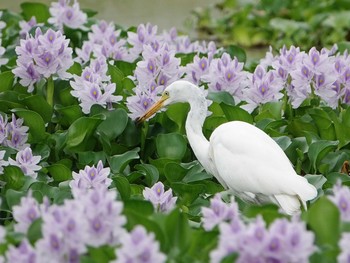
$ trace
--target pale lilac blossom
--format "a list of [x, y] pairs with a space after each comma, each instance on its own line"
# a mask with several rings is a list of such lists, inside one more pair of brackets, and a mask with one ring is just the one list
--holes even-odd
[[165, 192], [164, 186], [162, 182], [158, 182], [155, 184], [150, 188], [147, 187], [143, 190], [143, 194], [144, 198], [152, 203], [155, 209], [159, 212], [168, 212], [172, 210], [175, 206], [177, 198], [178, 197], [173, 197], [172, 191], [173, 190], [169, 189]]
[[350, 222], [350, 191], [349, 187], [341, 185], [340, 181], [335, 185], [333, 187], [333, 195], [329, 195], [328, 197], [338, 208], [339, 209], [341, 218], [343, 221]]
[[23, 21], [25, 20], [19, 21], [20, 31], [20, 37], [23, 39], [27, 38], [26, 37], [33, 28], [37, 26], [38, 27], [44, 25], [41, 23], [37, 23], [35, 15], [34, 17], [33, 15], [29, 21]]
[[85, 166], [84, 170], [80, 170], [79, 173], [73, 172], [73, 179], [69, 184], [73, 192], [74, 191], [81, 191], [83, 195], [83, 193], [92, 188], [104, 187], [107, 188], [109, 187], [112, 181], [112, 179], [108, 178], [108, 177], [110, 173], [110, 168], [104, 168], [103, 165], [102, 161], [99, 161], [96, 167], [94, 165], [92, 166]]
[[127, 263], [131, 262], [138, 263], [161, 263], [166, 261], [166, 257], [160, 250], [159, 242], [155, 238], [153, 233], [148, 234], [143, 226], [137, 225], [131, 232], [124, 235], [122, 239], [121, 246], [120, 248], [116, 249], [116, 255], [117, 259], [112, 263]]
[[16, 161], [11, 158], [8, 159], [9, 164], [14, 166], [18, 166], [26, 176], [29, 176], [35, 179], [37, 176], [37, 171], [41, 170], [42, 166], [38, 165], [41, 159], [41, 155], [33, 156], [31, 148], [27, 147], [24, 149], [19, 151], [16, 155]]
[[6, 50], [3, 46], [2, 48], [2, 40], [0, 37], [0, 66], [5, 65], [8, 63], [9, 59], [7, 58], [3, 58], [1, 57], [5, 54]]
[[16, 222], [14, 226], [15, 231], [17, 232], [26, 234], [31, 224], [37, 219], [41, 217], [41, 211], [40, 206], [36, 199], [35, 200], [32, 196], [32, 192], [28, 192], [30, 193], [26, 196], [21, 198], [20, 204], [18, 205], [13, 206], [13, 215], [14, 219]]
[[221, 198], [221, 194], [216, 194], [210, 201], [210, 207], [202, 207], [201, 211], [202, 213], [202, 219], [203, 227], [206, 231], [210, 231], [211, 230], [216, 226], [223, 222], [232, 220], [239, 217], [239, 213], [237, 203], [233, 201], [229, 204], [225, 203]]
[[157, 26], [155, 26], [149, 23], [145, 24], [140, 24], [137, 28], [136, 34], [135, 32], [128, 32], [128, 37], [127, 39], [128, 43], [133, 47], [130, 49], [130, 53], [134, 54], [137, 56], [142, 53], [144, 45], [152, 44], [154, 42], [153, 41], [157, 40]]
[[0, 115], [0, 143], [5, 146], [18, 150], [22, 150], [30, 145], [26, 143], [28, 138], [28, 133], [29, 127], [23, 125], [23, 119], [19, 118], [18, 120], [15, 115], [16, 114], [12, 114], [12, 118], [11, 122], [8, 122], [7, 116], [3, 117], [4, 116]]
[[25, 239], [27, 238], [23, 239], [18, 247], [16, 247], [12, 245], [10, 245], [6, 253], [6, 256], [7, 262], [12, 263], [32, 263], [36, 262], [36, 253], [34, 249], [27, 239]]
[[77, 0], [73, 0], [75, 1], [70, 6], [71, 0], [58, 0], [58, 2], [51, 3], [51, 7], [49, 9], [51, 16], [48, 20], [49, 23], [55, 25], [58, 29], [62, 30], [64, 26], [75, 29], [85, 29], [84, 25], [87, 21], [87, 15], [81, 11], [80, 6]]
[[349, 263], [350, 259], [350, 245], [349, 247], [350, 241], [350, 233], [346, 232], [344, 232], [341, 237], [340, 242], [339, 240], [339, 245], [341, 252], [338, 256], [337, 258], [337, 262], [340, 263]]

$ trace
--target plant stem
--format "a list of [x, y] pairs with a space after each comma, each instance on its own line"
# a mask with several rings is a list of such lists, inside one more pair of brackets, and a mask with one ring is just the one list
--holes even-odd
[[52, 78], [52, 76], [50, 76], [47, 80], [47, 101], [50, 106], [53, 107], [53, 103], [54, 87], [54, 82]]

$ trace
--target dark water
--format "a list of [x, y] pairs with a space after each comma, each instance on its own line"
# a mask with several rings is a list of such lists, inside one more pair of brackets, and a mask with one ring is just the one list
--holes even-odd
[[[181, 30], [191, 28], [191, 11], [197, 8], [213, 5], [221, 1], [217, 0], [138, 0], [102, 0], [98, 1], [92, 0], [79, 0], [80, 6], [82, 8], [88, 8], [98, 11], [98, 18], [116, 22], [126, 28], [130, 26], [134, 26], [143, 23], [151, 22], [152, 24], [157, 25], [160, 30], [169, 29], [174, 26]], [[19, 12], [21, 3], [30, 1], [32, 0], [0, 0], [0, 9], [8, 9]], [[31, 2], [40, 2], [49, 5], [53, 1], [47, 0], [34, 0]]]

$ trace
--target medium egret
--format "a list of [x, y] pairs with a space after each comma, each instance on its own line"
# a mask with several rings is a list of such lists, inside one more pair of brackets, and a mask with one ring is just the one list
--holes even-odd
[[317, 189], [304, 178], [298, 175], [293, 168], [291, 163], [283, 151], [275, 141], [260, 129], [250, 124], [240, 121], [232, 121], [221, 125], [215, 129], [208, 142], [202, 132], [202, 127], [207, 115], [207, 103], [203, 90], [188, 81], [178, 80], [169, 85], [164, 91], [161, 97], [138, 121], [143, 121], [150, 117], [162, 107], [179, 102], [186, 102], [190, 104], [190, 109], [186, 121], [186, 133], [193, 152], [206, 171], [216, 177], [221, 184], [235, 195], [246, 201], [260, 204], [270, 202], [277, 204], [288, 214], [294, 214], [300, 211], [300, 201], [306, 210], [306, 201], [314, 199], [317, 195]]

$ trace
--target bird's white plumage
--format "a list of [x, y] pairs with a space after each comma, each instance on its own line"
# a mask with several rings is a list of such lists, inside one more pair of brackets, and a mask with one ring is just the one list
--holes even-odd
[[283, 151], [274, 140], [261, 130], [250, 124], [238, 121], [229, 122], [221, 125], [212, 133], [209, 142], [203, 135], [202, 128], [207, 112], [207, 103], [203, 91], [192, 83], [185, 81], [176, 81], [165, 89], [161, 102], [164, 106], [178, 102], [188, 102], [191, 108], [186, 121], [186, 133], [190, 144], [196, 156], [207, 172], [212, 173], [224, 187], [231, 190], [243, 199], [254, 202], [262, 203], [267, 201], [277, 203], [288, 215], [300, 211], [300, 200], [306, 208], [306, 201], [316, 198], [317, 192], [315, 187], [308, 183], [306, 179], [296, 174], [289, 160]]

